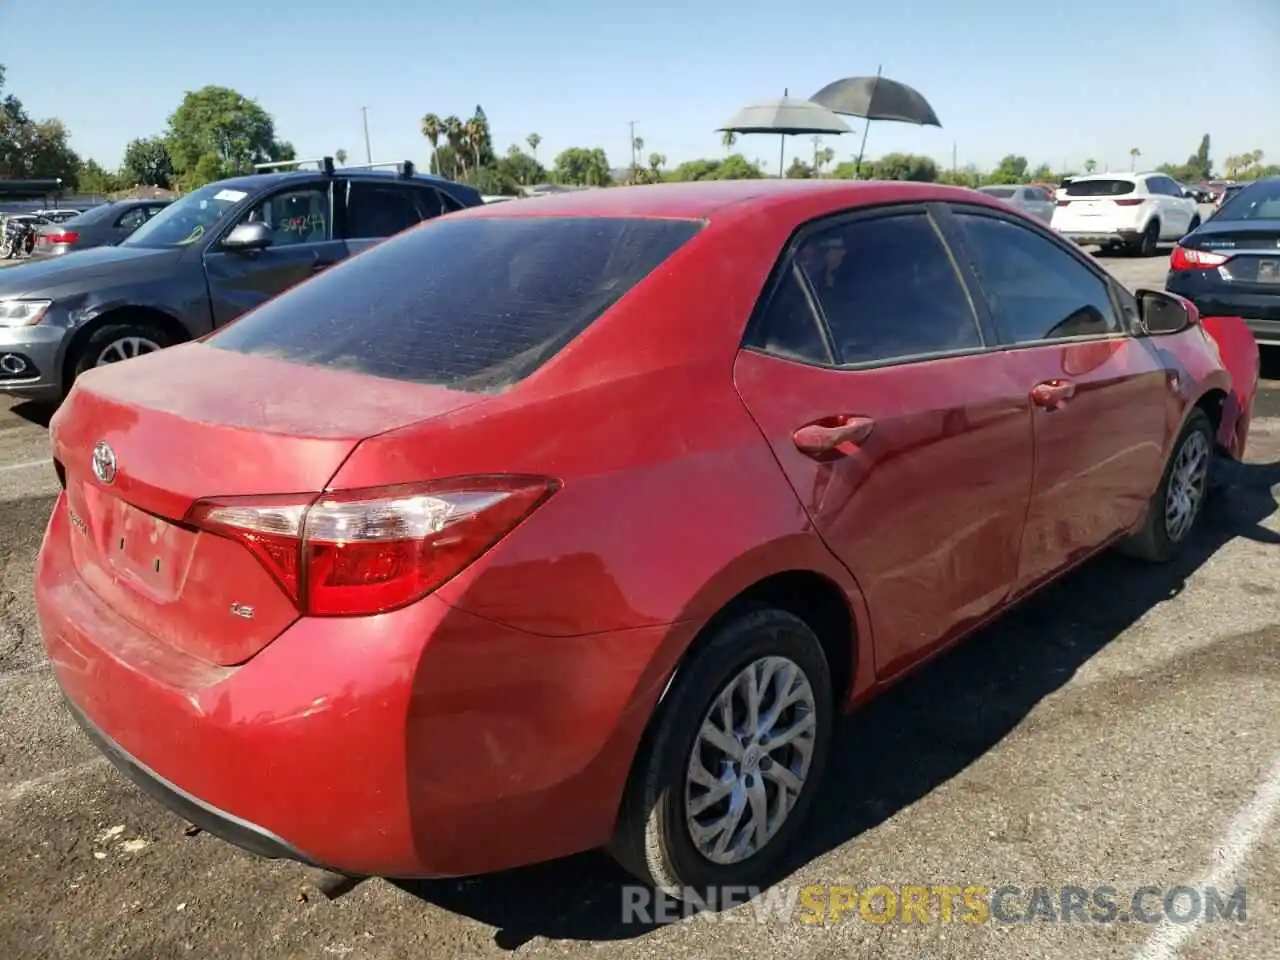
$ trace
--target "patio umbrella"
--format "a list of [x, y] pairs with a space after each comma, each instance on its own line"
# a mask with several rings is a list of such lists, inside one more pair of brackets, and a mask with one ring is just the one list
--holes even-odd
[[852, 132], [851, 128], [835, 113], [810, 101], [789, 97], [784, 89], [784, 97], [756, 102], [744, 107], [716, 131], [742, 134], [773, 133], [781, 137], [779, 176], [783, 174], [782, 166], [785, 152], [785, 138], [790, 135], [821, 134], [840, 134]]
[[913, 88], [903, 83], [883, 77], [879, 66], [875, 77], [852, 77], [835, 81], [825, 86], [812, 97], [811, 101], [835, 113], [859, 117], [867, 120], [857, 161], [859, 175], [871, 120], [885, 120], [942, 128], [935, 112], [923, 95]]

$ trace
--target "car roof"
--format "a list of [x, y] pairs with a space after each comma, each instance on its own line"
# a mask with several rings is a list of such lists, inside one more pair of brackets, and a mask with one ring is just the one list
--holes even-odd
[[[312, 180], [325, 177], [324, 171], [310, 169], [304, 170], [250, 174], [225, 179], [216, 182], [225, 187], [254, 191], [296, 180]], [[475, 190], [470, 186], [429, 174], [415, 172], [411, 178], [405, 178], [392, 171], [359, 169], [347, 170], [337, 167], [332, 175], [336, 179], [360, 179], [390, 181], [428, 183], [447, 187], [459, 187], [469, 192]]]
[[987, 203], [1004, 210], [980, 192], [961, 187], [903, 181], [883, 181], [758, 179], [754, 180], [709, 180], [602, 188], [519, 199], [514, 202], [485, 204], [450, 214], [450, 219], [469, 217], [507, 218], [553, 216], [703, 219], [732, 211], [735, 217], [766, 210], [784, 215], [790, 211], [799, 216], [819, 216], [827, 210], [887, 203], [931, 200]]
[[1143, 177], [1164, 174], [1140, 172], [1104, 172], [1077, 176], [1072, 178], [1072, 182], [1082, 182], [1102, 180], [1122, 180], [1135, 181]]

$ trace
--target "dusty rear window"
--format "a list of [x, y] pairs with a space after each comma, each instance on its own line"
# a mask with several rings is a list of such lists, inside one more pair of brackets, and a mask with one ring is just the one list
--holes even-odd
[[702, 221], [676, 219], [527, 217], [458, 219], [443, 217], [390, 239], [273, 299], [205, 341], [219, 348], [353, 371], [381, 377], [475, 391], [497, 391], [531, 374], [699, 231]]
[[1132, 194], [1135, 190], [1135, 185], [1133, 181], [1120, 179], [1102, 179], [1098, 180], [1074, 181], [1067, 185], [1065, 189], [1066, 195], [1070, 197], [1111, 197]]
[[1016, 189], [1012, 188], [986, 187], [982, 187], [981, 192], [994, 197], [1002, 199], [1010, 199], [1014, 197], [1016, 193]]

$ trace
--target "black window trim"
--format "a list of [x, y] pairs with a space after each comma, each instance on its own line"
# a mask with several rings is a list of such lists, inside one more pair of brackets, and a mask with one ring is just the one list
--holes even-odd
[[[968, 272], [938, 218], [943, 206], [935, 201], [901, 201], [839, 210], [805, 222], [798, 226], [784, 246], [768, 277], [749, 319], [740, 344], [740, 349], [817, 369], [845, 372], [852, 372], [999, 352], [1002, 348], [984, 303], [975, 299]], [[799, 247], [815, 234], [850, 224], [913, 215], [924, 215], [935, 232], [956, 273], [960, 288], [968, 301], [981, 344], [975, 347], [903, 355], [885, 359], [840, 363], [831, 329], [810, 282], [802, 270], [795, 270], [827, 351], [828, 362], [824, 363], [767, 349], [760, 341], [770, 308], [787, 272], [795, 267], [794, 256]]]
[[331, 188], [334, 181], [321, 178], [307, 178], [278, 184], [268, 189], [263, 189], [241, 200], [223, 228], [213, 235], [203, 249], [207, 253], [219, 252], [221, 242], [242, 220], [245, 215], [259, 205], [277, 196], [309, 189], [318, 189], [326, 193], [328, 200], [328, 237], [324, 240], [316, 243], [328, 243], [339, 239], [334, 216], [335, 208], [335, 191]]
[[[952, 244], [963, 256], [966, 278], [972, 285], [971, 295], [996, 333], [1001, 350], [1013, 350], [1121, 339], [1135, 339], [1138, 332], [1131, 324], [1116, 291], [1117, 281], [1083, 250], [1051, 229], [1029, 218], [1023, 218], [983, 205], [948, 200], [945, 213], [939, 215], [940, 226], [949, 236]], [[1037, 234], [1068, 254], [1102, 283], [1114, 313], [1122, 329], [1113, 333], [1047, 338], [1017, 342], [997, 323], [976, 268], [972, 248], [960, 222], [955, 218], [956, 214], [980, 216], [1003, 221]]]

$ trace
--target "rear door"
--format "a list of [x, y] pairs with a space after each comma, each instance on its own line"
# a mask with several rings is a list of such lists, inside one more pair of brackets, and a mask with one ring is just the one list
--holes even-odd
[[432, 187], [405, 181], [383, 181], [352, 179], [345, 186], [345, 214], [343, 224], [343, 235], [353, 254], [428, 219], [440, 216], [449, 209], [442, 194]]
[[1006, 369], [991, 332], [982, 328], [950, 251], [927, 208], [914, 206], [830, 219], [806, 228], [784, 257], [735, 364], [735, 384], [825, 543], [856, 577], [870, 609], [878, 676], [889, 676], [986, 615], [1005, 598], [1014, 581], [1032, 470], [1031, 411], [1027, 391]]
[[336, 263], [346, 256], [346, 244], [334, 235], [331, 181], [318, 180], [314, 182], [294, 182], [265, 196], [225, 229], [223, 237], [238, 223], [257, 221], [266, 223], [272, 230], [272, 246], [260, 251], [223, 251], [215, 240], [203, 256], [212, 307], [214, 327], [224, 325], [251, 308]]
[[1169, 425], [1177, 420], [1175, 392], [1160, 355], [1158, 341], [1133, 337], [1130, 322], [1113, 295], [1109, 279], [1087, 256], [1053, 234], [987, 208], [952, 205], [952, 216], [943, 219], [978, 278], [988, 318], [1006, 345], [1001, 368], [1032, 402], [1035, 443], [1034, 481], [1018, 575], [1018, 590], [1028, 588], [1067, 564], [1086, 555], [1136, 522], [1159, 481]]

